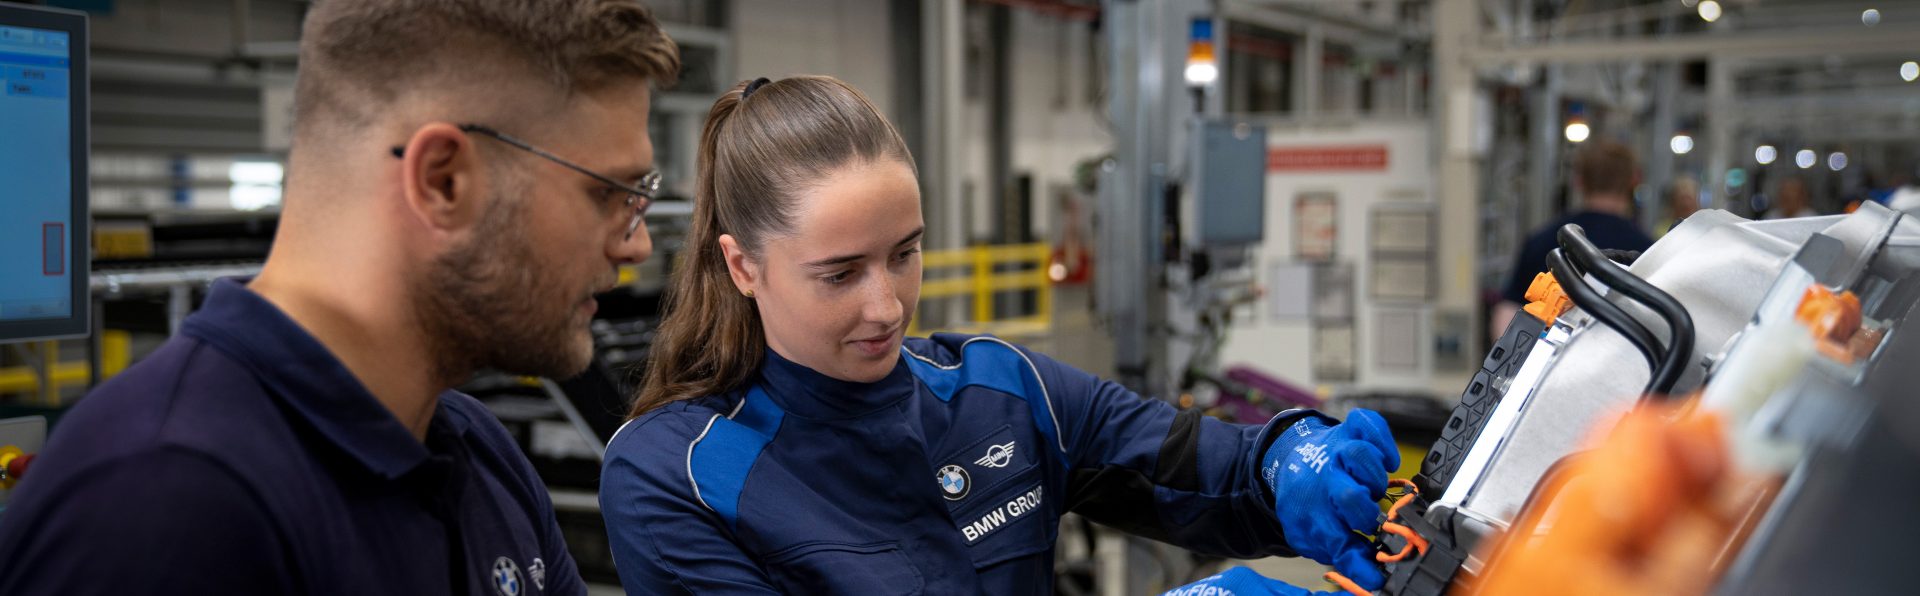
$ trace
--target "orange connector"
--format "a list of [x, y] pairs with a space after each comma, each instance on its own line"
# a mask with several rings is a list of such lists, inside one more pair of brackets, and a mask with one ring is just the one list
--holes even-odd
[[1550, 324], [1572, 307], [1571, 299], [1566, 295], [1560, 285], [1551, 273], [1542, 272], [1536, 275], [1525, 294], [1525, 298], [1531, 302], [1522, 309], [1545, 323]]
[[[1417, 486], [1409, 479], [1392, 479], [1388, 482], [1393, 486], [1404, 488], [1406, 493], [1397, 499], [1388, 510], [1387, 521], [1382, 524], [1381, 531], [1399, 536], [1409, 543], [1396, 554], [1376, 553], [1376, 560], [1383, 563], [1400, 562], [1413, 552], [1424, 554], [1430, 546], [1427, 540], [1419, 535], [1410, 528], [1395, 522], [1398, 518], [1400, 510], [1415, 499], [1419, 492]], [[1371, 592], [1363, 589], [1350, 579], [1336, 571], [1328, 571], [1322, 577], [1327, 581], [1334, 584], [1353, 596], [1371, 596]]]
[[1837, 361], [1848, 363], [1870, 355], [1879, 342], [1880, 335], [1875, 332], [1862, 333], [1863, 315], [1858, 297], [1848, 290], [1837, 294], [1821, 284], [1811, 284], [1805, 291], [1795, 311], [1795, 319], [1810, 328], [1820, 352]]
[[1795, 313], [1795, 319], [1809, 326], [1817, 338], [1844, 344], [1859, 330], [1862, 320], [1860, 300], [1851, 292], [1847, 291], [1837, 294], [1821, 284], [1811, 284], [1805, 291]]

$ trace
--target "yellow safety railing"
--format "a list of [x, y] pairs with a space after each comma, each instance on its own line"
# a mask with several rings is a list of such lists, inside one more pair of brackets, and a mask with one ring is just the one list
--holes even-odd
[[[967, 297], [970, 303], [970, 320], [935, 330], [922, 330], [918, 316], [910, 325], [908, 334], [918, 336], [935, 331], [971, 333], [991, 333], [1004, 336], [1028, 336], [1042, 334], [1052, 330], [1052, 284], [1046, 273], [1050, 253], [1048, 245], [1036, 244], [980, 246], [948, 250], [929, 250], [922, 254], [923, 275], [918, 312], [926, 312], [930, 301]], [[1004, 319], [994, 318], [994, 298], [996, 294], [1030, 291], [1037, 293], [1035, 313]], [[995, 273], [995, 268], [1002, 265], [1019, 265], [1016, 271]], [[953, 270], [965, 268], [965, 273], [958, 275], [947, 274]]]
[[[38, 371], [28, 366], [0, 368], [0, 395], [13, 394], [42, 394], [39, 379], [44, 375], [50, 377], [55, 388], [73, 385], [86, 385], [89, 381], [89, 364], [85, 361], [58, 362], [59, 342], [47, 341], [30, 343], [29, 348], [37, 352], [44, 367]], [[104, 330], [101, 336], [101, 376], [103, 380], [117, 374], [127, 368], [131, 360], [130, 332], [122, 330]], [[52, 407], [58, 403], [44, 403]]]
[[[1046, 270], [1050, 254], [1048, 245], [1037, 244], [981, 246], [949, 250], [930, 250], [923, 253], [923, 278], [931, 278], [922, 283], [919, 312], [925, 312], [930, 302], [963, 298], [970, 300], [970, 320], [931, 330], [921, 328], [918, 316], [909, 326], [909, 335], [922, 336], [937, 331], [988, 333], [1010, 337], [1034, 336], [1052, 330], [1053, 289]], [[84, 361], [58, 361], [58, 342], [47, 341], [31, 345], [45, 365], [39, 372], [28, 366], [0, 367], [0, 395], [39, 394], [41, 376], [51, 377], [55, 388], [89, 383], [88, 363]], [[101, 337], [102, 380], [121, 373], [131, 362], [131, 335], [125, 330], [104, 330]], [[994, 297], [999, 294], [1032, 291], [1036, 294], [1034, 313], [1002, 319], [994, 317]], [[635, 272], [631, 268], [622, 268], [622, 283], [631, 283]], [[1017, 265], [1013, 271], [995, 273], [995, 269], [1004, 265]], [[965, 269], [960, 275], [952, 275], [955, 269]]]

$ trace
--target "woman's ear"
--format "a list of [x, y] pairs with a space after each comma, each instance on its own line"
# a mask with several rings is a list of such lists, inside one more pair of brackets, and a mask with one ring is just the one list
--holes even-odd
[[748, 257], [746, 252], [735, 237], [729, 234], [722, 234], [718, 240], [730, 275], [738, 290], [744, 295], [751, 297], [755, 294], [762, 277], [758, 264]]

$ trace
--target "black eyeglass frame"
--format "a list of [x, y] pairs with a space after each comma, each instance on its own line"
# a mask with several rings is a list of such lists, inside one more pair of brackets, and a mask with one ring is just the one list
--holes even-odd
[[[467, 133], [475, 133], [490, 137], [548, 160], [589, 177], [627, 195], [624, 205], [632, 209], [632, 216], [626, 227], [624, 239], [629, 240], [642, 223], [646, 212], [656, 197], [662, 178], [658, 171], [649, 172], [636, 184], [623, 183], [512, 136], [498, 131], [488, 126], [476, 124], [460, 124], [457, 129]], [[396, 159], [404, 156], [404, 146], [395, 146], [389, 150]]]

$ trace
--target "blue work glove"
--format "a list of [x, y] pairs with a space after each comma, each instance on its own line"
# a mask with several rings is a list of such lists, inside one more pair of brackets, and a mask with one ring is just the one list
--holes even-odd
[[1275, 496], [1275, 509], [1289, 546], [1297, 553], [1333, 568], [1366, 590], [1378, 590], [1385, 581], [1367, 536], [1379, 530], [1382, 514], [1376, 501], [1384, 497], [1390, 472], [1399, 468], [1399, 454], [1385, 421], [1375, 412], [1357, 408], [1340, 424], [1329, 426], [1320, 416], [1307, 416], [1280, 433], [1262, 458], [1262, 474]]
[[1344, 595], [1344, 592], [1314, 592], [1263, 576], [1241, 565], [1194, 583], [1168, 591], [1163, 596], [1328, 596]]

